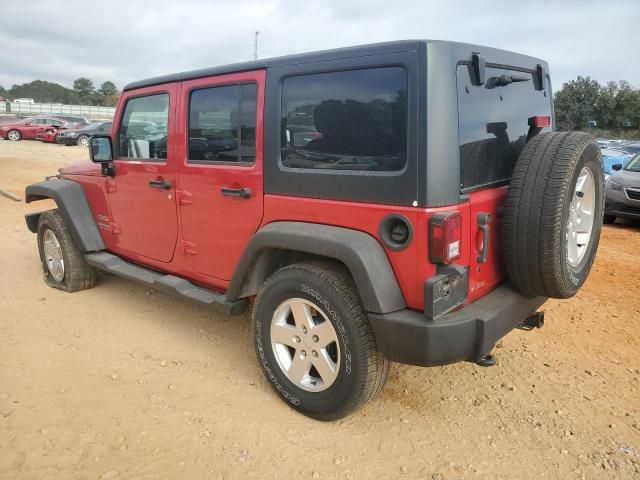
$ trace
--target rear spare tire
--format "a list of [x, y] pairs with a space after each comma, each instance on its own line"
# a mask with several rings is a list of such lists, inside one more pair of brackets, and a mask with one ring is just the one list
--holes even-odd
[[507, 270], [513, 285], [526, 296], [545, 296], [553, 298], [568, 298], [574, 295], [585, 281], [591, 268], [598, 246], [602, 222], [604, 199], [603, 170], [599, 148], [591, 136], [581, 132], [542, 133], [528, 142], [517, 161], [509, 188], [503, 219], [503, 248]]

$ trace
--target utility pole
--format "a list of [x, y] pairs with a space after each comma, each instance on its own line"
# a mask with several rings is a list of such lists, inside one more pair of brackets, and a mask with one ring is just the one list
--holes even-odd
[[259, 31], [255, 31], [254, 38], [254, 60], [257, 60], [258, 56], [258, 36], [260, 32]]

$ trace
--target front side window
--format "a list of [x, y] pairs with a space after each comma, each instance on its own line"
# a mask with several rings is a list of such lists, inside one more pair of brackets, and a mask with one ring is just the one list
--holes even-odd
[[292, 168], [342, 170], [397, 171], [405, 167], [407, 156], [407, 73], [402, 67], [387, 67], [304, 75], [287, 78], [283, 83], [281, 137], [281, 157], [283, 166]]
[[121, 159], [134, 159], [161, 160], [167, 158], [168, 114], [169, 110], [169, 95], [164, 93], [129, 99], [127, 102], [118, 135], [119, 155]]
[[255, 160], [256, 124], [256, 108], [257, 84], [243, 84], [212, 87], [193, 91], [190, 96], [188, 134], [189, 139], [188, 150], [188, 161], [197, 163], [220, 162], [246, 162], [251, 163]]

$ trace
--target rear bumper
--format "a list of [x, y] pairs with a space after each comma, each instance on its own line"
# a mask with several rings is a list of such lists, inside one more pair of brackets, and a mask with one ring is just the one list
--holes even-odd
[[421, 312], [410, 310], [403, 310], [387, 314], [379, 314], [369, 313], [369, 317], [379, 349], [389, 360], [420, 366], [437, 366], [463, 361], [476, 361], [490, 353], [496, 342], [521, 323], [547, 301], [546, 297], [527, 298], [518, 293], [509, 284], [503, 284], [486, 296], [459, 310], [440, 317], [435, 321], [426, 319]]

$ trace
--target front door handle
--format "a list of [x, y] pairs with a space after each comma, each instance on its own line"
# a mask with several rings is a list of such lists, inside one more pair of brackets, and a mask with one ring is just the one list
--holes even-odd
[[160, 179], [156, 180], [153, 180], [148, 182], [149, 186], [153, 187], [154, 188], [158, 188], [167, 190], [171, 188], [171, 182], [163, 180], [164, 179]]
[[245, 199], [250, 197], [252, 193], [250, 188], [245, 187], [236, 189], [224, 187], [221, 189], [221, 193], [226, 196], [231, 196], [235, 197], [246, 198]]

